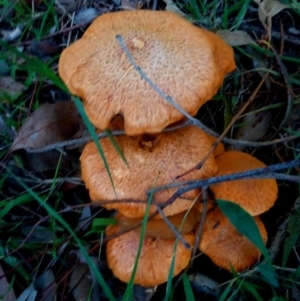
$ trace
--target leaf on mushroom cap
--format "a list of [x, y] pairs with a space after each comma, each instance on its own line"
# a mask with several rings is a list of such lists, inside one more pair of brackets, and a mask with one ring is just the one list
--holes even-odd
[[[152, 287], [158, 285], [167, 281], [171, 265], [174, 249], [175, 239], [166, 239], [149, 237], [145, 237], [142, 247], [134, 282], [136, 284], [148, 287]], [[114, 276], [127, 283], [130, 279], [136, 259], [139, 243], [140, 235], [134, 231], [130, 231], [108, 241], [106, 249], [108, 268], [112, 269]], [[178, 275], [184, 268], [186, 268], [190, 260], [192, 249], [187, 249], [182, 243], [178, 242], [175, 255], [174, 276]], [[108, 226], [106, 229], [106, 235], [108, 236], [117, 233], [122, 229], [117, 226]], [[186, 234], [182, 236], [191, 246], [194, 244], [195, 238], [195, 234]]]
[[[258, 178], [256, 179], [247, 179], [222, 182], [222, 183], [210, 186], [210, 188], [216, 199], [231, 201], [238, 204], [251, 215], [256, 216], [266, 211], [272, 207], [277, 199], [278, 187], [275, 179], [262, 179]], [[228, 151], [215, 158], [218, 169], [216, 176], [226, 175], [245, 171], [260, 168], [266, 167], [266, 165], [251, 155], [237, 151]]]
[[[256, 263], [259, 259], [260, 253], [256, 246], [246, 238], [246, 237], [239, 233], [226, 216], [217, 207], [207, 214], [199, 247], [200, 251], [207, 255], [217, 265], [231, 272], [231, 265], [235, 271], [240, 271], [245, 269]], [[254, 218], [264, 242], [266, 243], [267, 239], [267, 233], [263, 223], [262, 222], [259, 217], [252, 217]]]
[[[108, 138], [102, 139], [101, 144], [106, 156], [107, 162], [110, 168], [115, 190], [113, 188], [102, 160], [94, 143], [92, 142], [86, 145], [80, 158], [81, 162], [82, 178], [89, 192], [92, 201], [124, 199], [140, 200], [145, 202], [145, 203], [137, 203], [129, 202], [102, 204], [105, 208], [118, 210], [124, 215], [130, 217], [143, 217], [146, 210], [146, 193], [151, 188], [174, 182], [175, 177], [182, 174], [191, 169], [205, 157], [211, 147], [211, 143], [203, 131], [194, 126], [189, 126], [178, 130], [152, 135], [147, 134], [135, 137], [123, 136], [115, 137], [116, 141], [122, 150], [129, 166], [127, 166], [116, 151]], [[185, 211], [192, 205], [191, 201], [198, 197], [200, 191], [197, 189], [186, 193], [164, 209], [164, 212], [167, 216], [172, 215]], [[200, 170], [195, 170], [180, 178], [178, 181], [196, 180], [213, 176], [217, 170], [213, 155], [210, 155]], [[162, 203], [167, 200], [176, 192], [177, 188], [163, 190], [154, 194], [153, 199], [158, 203]], [[156, 206], [150, 205], [150, 214], [156, 211]]]
[[144, 133], [159, 133], [168, 125], [182, 119], [182, 114], [153, 90], [133, 67], [116, 39], [116, 35], [121, 35], [134, 60], [151, 80], [166, 94], [171, 96], [179, 105], [191, 115], [195, 115], [200, 107], [214, 95], [222, 84], [225, 74], [235, 69], [235, 65], [232, 48], [225, 43], [216, 35], [195, 26], [174, 13], [163, 11], [136, 10], [108, 13], [97, 18], [86, 31], [82, 38], [78, 40], [62, 52], [59, 63], [59, 74], [72, 93], [82, 98], [86, 112], [93, 124], [101, 130], [107, 129], [112, 118], [119, 113], [124, 116], [126, 135], [136, 135]]

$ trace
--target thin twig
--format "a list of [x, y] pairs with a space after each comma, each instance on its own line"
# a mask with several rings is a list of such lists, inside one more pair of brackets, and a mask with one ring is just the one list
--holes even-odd
[[275, 173], [277, 171], [298, 166], [300, 165], [300, 159], [295, 160], [268, 166], [263, 168], [255, 169], [242, 172], [225, 175], [218, 176], [200, 180], [193, 181], [189, 181], [177, 183], [173, 183], [154, 188], [149, 190], [146, 194], [156, 193], [162, 190], [169, 188], [173, 188], [176, 186], [186, 186], [180, 189], [168, 200], [175, 198], [174, 200], [183, 194], [187, 192], [195, 189], [220, 183], [226, 181], [230, 181], [243, 179], [264, 178], [276, 178], [292, 180], [296, 182], [300, 182], [300, 177], [292, 176], [281, 174]]
[[196, 233], [196, 238], [192, 254], [191, 265], [192, 265], [196, 255], [197, 249], [198, 251], [199, 245], [201, 240], [204, 227], [205, 219], [207, 211], [208, 199], [208, 186], [204, 186], [203, 188], [202, 186], [203, 205], [202, 209], [200, 225], [199, 226]]
[[[184, 116], [194, 125], [213, 136], [219, 137], [219, 134], [215, 132], [206, 126], [199, 120], [193, 117], [189, 114], [179, 105], [175, 101], [171, 96], [166, 94], [152, 82], [140, 67], [135, 61], [131, 55], [123, 39], [120, 35], [117, 35], [116, 38], [120, 45], [123, 50], [134, 68], [141, 76], [153, 90], [170, 104], [175, 108]], [[272, 145], [273, 143], [267, 145], [266, 142], [253, 142], [240, 140], [236, 140], [228, 138], [223, 137], [221, 140], [229, 144], [236, 145], [244, 145], [250, 147], [259, 147], [268, 145]]]
[[[58, 35], [70, 32], [71, 31], [88, 25], [91, 24], [91, 21], [87, 21], [89, 22], [85, 22], [66, 28], [61, 30], [43, 37], [38, 41], [40, 41], [52, 38]], [[13, 46], [21, 46], [30, 45], [35, 42], [36, 42], [36, 39], [31, 40], [22, 42], [18, 42], [11, 45]]]
[[170, 221], [163, 211], [159, 206], [156, 206], [157, 210], [161, 216], [164, 220], [167, 225], [171, 230], [179, 241], [186, 247], [184, 248], [190, 249], [191, 247], [191, 245], [186, 241], [178, 230]]
[[182, 174], [177, 176], [175, 179], [178, 179], [186, 175], [195, 170], [200, 169], [201, 169], [203, 165], [216, 148], [234, 124], [243, 113], [246, 109], [254, 100], [256, 96], [266, 79], [267, 79], [268, 73], [266, 73], [248, 100], [242, 107], [239, 111], [231, 120], [223, 132], [216, 140], [209, 151], [204, 157], [196, 166]]
[[[94, 139], [90, 136], [89, 136], [81, 138], [69, 140], [51, 144], [44, 147], [33, 149], [27, 149], [25, 150], [29, 153], [40, 153], [60, 148], [69, 146], [85, 144], [86, 143], [93, 140]], [[170, 127], [163, 130], [163, 132], [168, 132], [176, 130], [192, 124], [188, 121], [186, 121], [181, 124]], [[122, 130], [114, 130], [109, 133], [113, 136], [119, 136], [126, 135], [124, 131]], [[97, 139], [102, 139], [108, 137], [108, 135], [106, 131], [97, 135]]]

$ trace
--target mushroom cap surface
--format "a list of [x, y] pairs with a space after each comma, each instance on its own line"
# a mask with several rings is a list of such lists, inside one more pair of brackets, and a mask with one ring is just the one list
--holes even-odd
[[[184, 212], [168, 217], [169, 222], [182, 234], [186, 234], [191, 232], [201, 220], [201, 215], [198, 210], [192, 208], [189, 212]], [[165, 239], [176, 238], [175, 234], [169, 226], [164, 219], [155, 219], [153, 218], [149, 220], [148, 219], [145, 231], [145, 235], [149, 237], [157, 237]], [[140, 233], [141, 229], [141, 225], [143, 218], [129, 218], [119, 213], [115, 217], [117, 221], [117, 226], [122, 229], [126, 230], [139, 224], [140, 225], [133, 230]]]
[[62, 52], [59, 62], [59, 74], [72, 93], [82, 98], [86, 112], [91, 121], [97, 128], [102, 130], [107, 129], [111, 120], [115, 115], [120, 114], [124, 117], [126, 135], [133, 135], [161, 132], [168, 125], [182, 119], [183, 115], [163, 98], [155, 92], [134, 68], [116, 38], [117, 34], [121, 36], [135, 61], [151, 81], [159, 87], [165, 94], [170, 95], [188, 114], [195, 115], [201, 106], [215, 95], [222, 84], [225, 74], [235, 69], [235, 65], [232, 48], [225, 43], [216, 35], [195, 26], [174, 13], [165, 11], [136, 10], [109, 13], [102, 15], [91, 24], [82, 37]]
[[[114, 185], [114, 190], [104, 164], [98, 152], [96, 145], [92, 142], [86, 145], [80, 158], [82, 178], [89, 192], [92, 201], [113, 201], [101, 205], [108, 209], [116, 209], [126, 216], [134, 218], [143, 217], [146, 211], [147, 201], [146, 193], [149, 189], [173, 182], [183, 182], [189, 180], [196, 180], [211, 177], [217, 170], [213, 154], [208, 158], [201, 169], [193, 171], [183, 176], [179, 180], [175, 181], [175, 177], [190, 170], [205, 157], [211, 147], [211, 143], [203, 131], [193, 125], [173, 131], [152, 135], [147, 134], [135, 137], [127, 136], [118, 136], [114, 138], [121, 149], [129, 165], [124, 162], [108, 138], [100, 140], [110, 170]], [[198, 197], [200, 193], [199, 188], [186, 193], [182, 197], [177, 199], [163, 210], [167, 216], [172, 215], [188, 210], [192, 205], [192, 201]], [[152, 202], [162, 203], [167, 200], [176, 192], [177, 188], [169, 188], [154, 194]], [[112, 202], [118, 200], [140, 200], [144, 203], [124, 202]], [[156, 205], [150, 205], [150, 214], [156, 211]]]
[[[158, 285], [167, 281], [173, 256], [174, 250], [175, 239], [166, 239], [150, 237], [145, 237], [140, 255], [134, 283], [137, 284], [148, 287], [152, 287]], [[136, 260], [140, 237], [138, 233], [134, 231], [130, 231], [108, 241], [106, 249], [107, 258], [107, 262], [115, 277], [124, 282], [129, 282], [133, 269]], [[187, 266], [191, 257], [192, 248], [186, 249], [182, 243], [178, 241], [175, 258], [174, 271], [173, 277], [177, 275]], [[109, 236], [121, 230], [118, 226], [108, 226], [106, 229], [106, 235]], [[182, 236], [191, 246], [194, 244], [195, 238], [195, 234], [186, 234]]]
[[[228, 181], [218, 184], [210, 186], [210, 188], [216, 199], [231, 201], [238, 204], [251, 215], [255, 216], [261, 214], [271, 208], [274, 204], [277, 198], [278, 191], [278, 187], [275, 179], [255, 178], [257, 179], [247, 179]], [[237, 151], [227, 151], [215, 158], [216, 163], [218, 167], [218, 170], [215, 176], [227, 175], [254, 169], [266, 167], [266, 165], [251, 155]]]
[[[259, 259], [260, 253], [256, 246], [249, 241], [246, 237], [239, 233], [226, 216], [217, 208], [207, 213], [199, 248], [206, 255], [217, 265], [231, 272], [231, 265], [235, 271], [241, 271], [255, 264]], [[267, 233], [263, 223], [262, 222], [259, 217], [253, 217], [258, 227], [264, 242], [266, 243], [267, 239]]]

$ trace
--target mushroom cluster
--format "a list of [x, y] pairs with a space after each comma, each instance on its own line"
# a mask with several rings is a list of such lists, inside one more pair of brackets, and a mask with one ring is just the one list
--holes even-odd
[[[214, 96], [223, 82], [225, 75], [235, 69], [233, 50], [215, 34], [197, 27], [173, 13], [164, 11], [153, 11], [139, 10], [108, 13], [97, 18], [84, 33], [83, 37], [64, 50], [59, 60], [59, 74], [72, 93], [82, 98], [86, 113], [97, 130], [114, 129], [125, 129], [126, 136], [114, 137], [126, 159], [125, 163], [107, 137], [100, 141], [110, 169], [113, 186], [95, 144], [91, 142], [86, 145], [81, 156], [82, 178], [88, 190], [92, 201], [111, 201], [104, 204], [104, 208], [117, 210], [117, 225], [107, 227], [106, 232], [108, 236], [139, 222], [144, 218], [147, 206], [147, 193], [151, 188], [170, 183], [180, 175], [184, 175], [178, 181], [198, 180], [253, 167], [251, 162], [240, 167], [233, 171], [226, 164], [232, 152], [225, 152], [222, 145], [208, 157], [201, 169], [186, 173], [206, 157], [212, 146], [214, 139], [195, 126], [180, 127], [172, 131], [167, 131], [168, 127], [183, 121], [184, 116], [165, 99], [154, 91], [145, 80], [133, 67], [124, 50], [118, 42], [115, 36], [121, 36], [133, 59], [154, 83], [188, 113], [194, 116], [202, 105]], [[159, 214], [153, 219], [148, 221], [135, 279], [135, 283], [145, 286], [154, 286], [167, 281], [173, 256], [175, 255], [174, 276], [181, 272], [189, 263], [192, 252], [179, 241], [174, 255], [175, 236]], [[180, 233], [188, 244], [193, 245], [195, 238], [194, 230], [200, 220], [202, 208], [201, 189], [196, 189], [185, 194], [163, 209], [163, 213]], [[129, 281], [136, 259], [140, 235], [139, 228], [107, 241], [107, 261], [115, 276], [125, 282]], [[265, 179], [265, 184], [252, 183], [246, 197], [238, 188], [248, 184], [221, 187], [224, 183], [211, 187], [215, 197], [235, 201], [252, 214], [257, 215], [268, 209], [275, 202], [276, 192], [268, 199], [263, 209], [253, 200], [244, 200], [259, 195], [262, 186], [277, 186], [274, 180]], [[209, 238], [219, 236], [213, 221], [220, 219], [220, 227], [232, 228], [221, 214], [212, 209], [205, 223], [205, 229], [199, 248], [221, 266], [225, 268], [236, 259], [238, 263], [233, 265], [238, 271], [246, 266], [239, 264], [240, 259], [229, 257], [225, 258], [226, 264], [220, 265], [219, 260], [210, 255], [211, 245], [215, 243]], [[167, 201], [177, 189], [171, 188], [155, 193], [148, 213], [154, 213], [158, 205]], [[225, 193], [237, 187], [234, 197]], [[240, 237], [236, 239], [246, 246], [250, 244]], [[252, 257], [256, 260], [260, 254], [256, 251]], [[266, 236], [262, 225], [262, 234]], [[227, 231], [224, 235], [232, 236]], [[239, 258], [240, 254], [232, 256]]]

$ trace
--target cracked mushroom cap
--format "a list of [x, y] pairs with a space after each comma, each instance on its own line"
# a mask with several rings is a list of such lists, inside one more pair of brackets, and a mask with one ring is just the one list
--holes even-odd
[[[231, 272], [231, 265], [237, 272], [248, 268], [254, 264], [259, 260], [260, 254], [259, 250], [246, 237], [239, 233], [226, 216], [217, 208], [207, 214], [199, 247], [200, 251], [209, 256], [212, 261], [218, 266]], [[259, 217], [253, 217], [258, 227], [263, 240], [266, 244], [267, 238], [267, 233], [263, 223], [262, 222]]]
[[72, 93], [82, 98], [86, 112], [93, 124], [99, 129], [103, 130], [108, 128], [111, 120], [115, 115], [120, 114], [124, 117], [126, 135], [134, 135], [161, 132], [166, 126], [183, 118], [182, 114], [153, 90], [149, 85], [133, 67], [116, 38], [117, 34], [121, 36], [135, 61], [144, 72], [165, 94], [169, 95], [185, 110], [191, 115], [195, 115], [201, 106], [215, 95], [222, 84], [225, 74], [234, 70], [235, 66], [232, 48], [216, 35], [212, 33], [197, 27], [176, 14], [165, 11], [136, 10], [109, 13], [102, 15], [91, 24], [82, 37], [62, 52], [59, 63], [59, 74]]
[[[174, 251], [175, 239], [166, 239], [151, 237], [145, 237], [142, 248], [135, 277], [134, 283], [147, 287], [152, 287], [163, 283], [167, 281]], [[107, 261], [109, 267], [117, 278], [124, 282], [129, 282], [136, 259], [140, 238], [140, 234], [134, 231], [130, 231], [108, 241], [106, 249]], [[192, 248], [188, 249], [180, 242], [178, 242], [175, 257], [174, 272], [173, 276], [178, 275], [183, 269], [187, 267], [191, 257]], [[122, 229], [117, 226], [108, 226], [106, 229], [106, 235], [109, 236], [118, 232]], [[195, 238], [195, 234], [186, 234], [182, 236], [191, 246], [194, 244]]]
[[[259, 178], [255, 179], [248, 179], [229, 181], [210, 186], [210, 190], [213, 192], [215, 199], [220, 199], [234, 202], [238, 204], [251, 215], [255, 216], [261, 214], [271, 208], [274, 204], [277, 198], [278, 191], [278, 187], [275, 179], [262, 179]], [[254, 169], [266, 167], [266, 165], [251, 155], [237, 151], [227, 151], [215, 158], [218, 167], [218, 171], [215, 176], [218, 176], [241, 172]]]
[[[205, 157], [211, 147], [211, 143], [203, 131], [194, 126], [189, 126], [178, 130], [152, 135], [147, 134], [134, 137], [120, 136], [114, 137], [129, 164], [126, 165], [108, 138], [101, 139], [101, 143], [112, 177], [115, 189], [113, 189], [110, 179], [95, 144], [91, 142], [86, 145], [81, 156], [81, 166], [82, 178], [89, 192], [92, 201], [113, 201], [101, 205], [108, 209], [116, 209], [126, 216], [134, 218], [144, 217], [147, 201], [146, 193], [149, 189], [174, 182], [202, 179], [213, 176], [217, 170], [213, 155], [210, 155], [200, 170], [193, 171], [183, 176], [178, 181], [173, 180], [178, 176], [190, 170]], [[182, 197], [177, 199], [163, 210], [167, 216], [172, 215], [188, 210], [192, 205], [192, 201], [199, 196], [200, 190], [196, 189], [186, 193]], [[154, 194], [153, 199], [158, 203], [162, 203], [167, 200], [176, 192], [177, 188], [170, 188]], [[150, 205], [150, 214], [156, 211], [156, 206]], [[112, 202], [119, 199], [128, 201], [120, 203]], [[144, 203], [134, 203], [129, 200], [140, 200]]]

